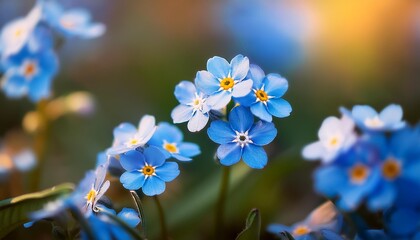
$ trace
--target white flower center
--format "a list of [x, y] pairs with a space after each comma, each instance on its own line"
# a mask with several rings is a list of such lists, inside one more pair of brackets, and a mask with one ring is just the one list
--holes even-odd
[[196, 93], [195, 94], [195, 98], [190, 104], [190, 106], [192, 106], [194, 110], [194, 112], [197, 111], [203, 111], [204, 104], [206, 100], [207, 99], [200, 96]]
[[235, 139], [231, 142], [237, 142], [242, 148], [249, 143], [253, 143], [254, 142], [250, 139], [248, 135], [248, 131], [244, 132], [239, 132], [235, 131], [236, 135]]
[[342, 144], [342, 140], [343, 140], [342, 136], [337, 134], [338, 135], [333, 135], [328, 138], [324, 143], [324, 145], [327, 149], [332, 150], [336, 150], [340, 148]]

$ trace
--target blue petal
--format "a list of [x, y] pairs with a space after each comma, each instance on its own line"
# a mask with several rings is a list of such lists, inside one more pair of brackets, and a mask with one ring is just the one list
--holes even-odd
[[400, 105], [392, 104], [385, 108], [380, 112], [379, 117], [385, 124], [386, 125], [392, 125], [401, 122], [403, 115], [403, 111]]
[[187, 125], [189, 131], [192, 132], [196, 132], [202, 130], [206, 125], [209, 119], [208, 113], [202, 113], [201, 111], [197, 111], [194, 115], [190, 120]]
[[149, 164], [148, 165], [155, 167], [158, 167], [164, 164], [166, 159], [163, 153], [157, 148], [153, 146], [150, 146], [144, 149], [144, 154], [146, 158], [145, 162]]
[[241, 105], [248, 107], [249, 107], [256, 102], [256, 98], [257, 99], [255, 94], [254, 91], [251, 90], [250, 93], [243, 97], [237, 98], [235, 98], [235, 102], [236, 101]]
[[47, 75], [43, 74], [33, 79], [30, 84], [29, 89], [28, 96], [31, 101], [36, 102], [49, 97], [51, 92], [51, 86], [52, 76]]
[[133, 124], [129, 123], [121, 123], [120, 125], [115, 128], [114, 129], [113, 133], [114, 137], [114, 142], [115, 140], [121, 143], [125, 142], [134, 135], [137, 131], [137, 129]]
[[252, 80], [244, 80], [234, 85], [232, 93], [233, 98], [234, 97], [243, 97], [250, 93], [252, 88], [252, 84], [253, 84]]
[[361, 123], [362, 123], [368, 118], [372, 118], [376, 116], [377, 114], [377, 112], [371, 107], [367, 105], [357, 105], [353, 107], [352, 112], [352, 117], [357, 121]]
[[9, 74], [9, 72], [6, 74], [4, 82], [1, 85], [2, 89], [4, 90], [6, 95], [10, 98], [18, 98], [24, 96], [28, 91], [28, 85], [26, 81], [22, 76], [15, 74]]
[[230, 143], [228, 144], [224, 144], [219, 146], [217, 150], [217, 156], [220, 160], [221, 165], [230, 166], [236, 163], [240, 160], [242, 153], [242, 149], [238, 144], [234, 143]]
[[385, 182], [385, 181], [377, 188], [378, 189], [371, 194], [370, 193], [367, 203], [368, 208], [372, 211], [376, 211], [385, 209], [392, 206], [397, 195], [397, 190], [395, 186], [391, 183]]
[[158, 177], [153, 176], [147, 178], [144, 185], [143, 184], [142, 190], [145, 195], [150, 196], [158, 195], [164, 192], [165, 190], [165, 182]]
[[164, 140], [170, 143], [177, 143], [181, 142], [183, 138], [183, 134], [182, 133], [177, 127], [165, 122], [160, 122], [162, 123], [159, 123], [155, 132], [152, 137], [149, 141], [149, 144], [158, 146], [162, 146]]
[[214, 75], [207, 71], [198, 71], [196, 75], [195, 83], [198, 89], [202, 92], [208, 95], [210, 95], [214, 93], [219, 90], [220, 86], [220, 82], [219, 81]]
[[251, 105], [250, 109], [253, 114], [262, 120], [269, 122], [273, 121], [272, 120], [272, 116], [268, 111], [266, 105], [265, 106], [263, 102], [256, 102], [255, 104]]
[[131, 190], [137, 190], [142, 187], [145, 183], [145, 176], [141, 173], [137, 171], [134, 171], [130, 172], [126, 172], [122, 174], [120, 178], [120, 182], [123, 184], [124, 188]]
[[244, 132], [248, 131], [251, 127], [254, 121], [254, 118], [252, 114], [247, 108], [240, 106], [239, 106], [232, 109], [229, 115], [229, 122], [233, 130], [240, 132]]
[[231, 66], [231, 77], [235, 80], [240, 80], [244, 79], [247, 75], [249, 70], [249, 60], [248, 58], [241, 55], [237, 55], [232, 59], [230, 64]]
[[288, 81], [284, 78], [279, 75], [280, 74], [274, 74], [272, 73], [267, 75], [265, 80], [263, 83], [265, 87], [264, 89], [267, 93], [270, 96], [279, 97], [283, 96], [288, 89]]
[[212, 58], [210, 58], [207, 62], [207, 70], [211, 73], [216, 77], [222, 79], [228, 76], [231, 68], [230, 64], [228, 63], [226, 59], [216, 56]]
[[207, 102], [207, 104], [212, 108], [210, 109], [218, 110], [224, 108], [230, 102], [231, 98], [231, 92], [227, 91], [220, 91], [208, 97]]
[[123, 208], [118, 214], [117, 216], [131, 227], [135, 227], [139, 224], [141, 220], [138, 214], [134, 209], [128, 208]]
[[258, 66], [254, 64], [250, 64], [250, 67], [249, 72], [246, 78], [249, 79], [251, 79], [253, 82], [253, 88], [256, 89], [260, 89], [263, 83], [264, 77], [265, 79], [265, 74], [263, 70]]
[[180, 144], [179, 143], [178, 150], [179, 148], [179, 153], [183, 156], [189, 157], [193, 157], [198, 155], [201, 153], [200, 148], [197, 144], [193, 143], [185, 142]]
[[178, 176], [180, 172], [178, 166], [179, 165], [175, 162], [166, 162], [165, 164], [160, 167], [156, 168], [156, 170], [155, 171], [157, 176], [161, 179], [166, 182], [169, 182], [173, 180]]
[[232, 129], [229, 123], [226, 122], [221, 120], [217, 120], [217, 121], [212, 122], [210, 126], [207, 131], [209, 138], [213, 141], [219, 144], [224, 144], [232, 142], [235, 138], [236, 134], [235, 133]]
[[188, 121], [192, 118], [193, 114], [193, 108], [190, 106], [180, 104], [172, 110], [171, 115], [172, 118], [174, 123], [180, 123]]
[[395, 211], [393, 211], [387, 218], [386, 225], [392, 233], [394, 235], [401, 236], [405, 236], [413, 234], [416, 230], [417, 229], [420, 218], [420, 214], [413, 209], [410, 209], [402, 208]]
[[124, 154], [121, 154], [120, 157], [120, 163], [123, 168], [128, 171], [138, 170], [142, 169], [145, 165], [145, 158], [144, 154], [136, 150], [131, 150]]
[[267, 104], [268, 108], [268, 111], [274, 116], [281, 118], [289, 116], [292, 109], [291, 105], [286, 100], [279, 98], [272, 98], [274, 99], [270, 99]]
[[328, 197], [334, 197], [338, 192], [341, 189], [345, 186], [347, 181], [346, 172], [342, 169], [336, 166], [328, 166], [326, 167], [322, 167], [316, 170], [314, 174], [314, 178], [315, 182], [314, 187], [316, 191]]
[[267, 155], [263, 148], [264, 147], [253, 145], [254, 144], [249, 144], [244, 147], [243, 153], [243, 157], [242, 155], [243, 160], [249, 167], [257, 169], [262, 169], [267, 163]]
[[282, 232], [287, 232], [291, 233], [292, 232], [292, 228], [288, 226], [280, 224], [271, 224], [267, 227], [267, 231], [273, 234], [277, 234], [277, 235]]
[[181, 104], [185, 104], [186, 105], [191, 103], [195, 99], [195, 95], [196, 91], [197, 91], [195, 86], [192, 82], [188, 81], [182, 81], [177, 85], [176, 85], [174, 94], [177, 99]]
[[252, 140], [254, 144], [261, 146], [268, 144], [273, 141], [277, 134], [277, 129], [276, 129], [274, 124], [269, 122], [258, 121], [257, 123], [253, 125], [253, 126], [249, 132], [249, 138]]

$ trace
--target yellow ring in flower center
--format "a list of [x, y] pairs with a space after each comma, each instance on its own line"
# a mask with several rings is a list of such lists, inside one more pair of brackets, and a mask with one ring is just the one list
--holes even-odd
[[383, 163], [382, 168], [382, 172], [383, 176], [389, 180], [392, 180], [399, 176], [401, 172], [401, 167], [400, 163], [396, 160], [392, 158], [389, 158]]
[[31, 77], [35, 74], [37, 66], [36, 65], [34, 62], [29, 62], [25, 65], [24, 69], [24, 73], [25, 77]]
[[164, 149], [171, 153], [177, 153], [178, 151], [178, 150], [175, 144], [167, 143], [164, 144]]
[[257, 90], [255, 93], [256, 97], [261, 101], [263, 101], [263, 102], [268, 100], [268, 96], [266, 92], [263, 90]]
[[233, 79], [229, 77], [225, 77], [227, 78], [222, 79], [220, 83], [220, 87], [225, 90], [229, 90], [229, 89], [233, 88], [234, 84], [235, 84]]
[[369, 174], [369, 168], [362, 164], [357, 164], [351, 168], [350, 171], [350, 179], [352, 183], [359, 184], [363, 183], [365, 181]]
[[153, 175], [155, 171], [154, 167], [150, 166], [144, 166], [141, 171], [142, 171], [142, 172], [144, 175], [149, 176]]
[[93, 189], [91, 189], [87, 194], [85, 197], [85, 198], [87, 201], [88, 202], [94, 202], [92, 201], [96, 198], [97, 192]]
[[297, 226], [293, 231], [293, 235], [298, 236], [304, 235], [309, 233], [310, 231], [310, 230], [307, 226], [301, 225], [302, 226]]

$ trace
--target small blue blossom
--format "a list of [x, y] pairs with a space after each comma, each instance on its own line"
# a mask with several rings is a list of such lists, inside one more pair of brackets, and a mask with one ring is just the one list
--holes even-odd
[[219, 120], [212, 122], [210, 127], [208, 130], [208, 134], [211, 140], [221, 145], [217, 148], [217, 156], [220, 160], [221, 165], [230, 166], [238, 162], [242, 158], [245, 163], [252, 168], [262, 169], [267, 163], [267, 155], [264, 150], [263, 146], [271, 142], [275, 138], [277, 131], [273, 123], [260, 121], [254, 124], [254, 118], [251, 112], [246, 107], [238, 106], [231, 111], [229, 115], [229, 122]]
[[68, 37], [93, 38], [101, 36], [105, 31], [105, 26], [100, 23], [92, 23], [90, 13], [83, 9], [72, 9], [65, 11], [59, 4], [54, 1], [44, 1], [44, 18], [48, 24], [56, 30], [65, 36]]
[[236, 55], [229, 64], [226, 59], [216, 56], [208, 60], [207, 65], [207, 71], [200, 71], [197, 73], [195, 83], [198, 89], [208, 95], [207, 103], [211, 108], [216, 110], [224, 108], [230, 101], [232, 97], [242, 97], [248, 94], [251, 90], [252, 84], [252, 80], [247, 80], [245, 79], [249, 70], [249, 59], [241, 55]]
[[42, 13], [41, 5], [37, 4], [26, 16], [12, 21], [5, 26], [3, 28], [0, 34], [1, 58], [4, 59], [21, 51], [22, 49], [28, 42], [31, 37], [34, 30], [41, 19]]
[[201, 153], [198, 145], [193, 143], [183, 142], [183, 135], [181, 131], [176, 127], [166, 122], [161, 122], [158, 126], [153, 136], [148, 143], [149, 145], [158, 147], [165, 155], [166, 158], [173, 157], [181, 161], [191, 161], [193, 157]]
[[250, 108], [251, 112], [262, 120], [270, 122], [272, 121], [272, 116], [283, 118], [289, 116], [292, 109], [291, 105], [285, 100], [281, 98], [284, 95], [288, 88], [288, 83], [286, 79], [277, 74], [270, 73], [266, 76], [262, 69], [259, 66], [251, 64], [247, 78], [253, 80], [252, 91], [244, 97], [235, 99], [241, 104]]
[[182, 81], [176, 86], [174, 94], [177, 99], [180, 103], [177, 107], [174, 108], [171, 114], [172, 120], [176, 123], [188, 122], [188, 130], [192, 132], [197, 132], [204, 128], [207, 123], [209, 119], [209, 114], [210, 108], [207, 104], [207, 96], [203, 93], [197, 90], [194, 84], [188, 81]]
[[334, 203], [328, 202], [317, 208], [311, 212], [307, 218], [300, 222], [296, 223], [289, 227], [285, 225], [279, 224], [271, 224], [267, 227], [267, 231], [273, 234], [278, 235], [282, 232], [287, 232], [291, 234], [296, 240], [315, 240], [321, 238], [317, 238], [317, 235], [320, 235], [322, 239], [330, 240], [334, 240], [343, 239], [339, 234], [341, 229], [342, 223], [342, 217], [334, 206]]
[[[94, 237], [101, 240], [126, 239], [132, 239], [132, 236], [121, 226], [108, 216], [106, 214], [102, 214], [99, 211], [98, 214], [89, 216], [88, 221], [91, 229], [93, 229]], [[118, 213], [117, 217], [126, 223], [129, 227], [135, 228], [139, 224], [141, 220], [135, 210], [130, 208], [124, 208]], [[89, 236], [82, 230], [82, 239], [89, 239]], [[101, 210], [110, 212], [114, 214], [115, 211], [111, 209], [103, 209]]]
[[344, 108], [340, 108], [344, 115], [346, 114], [353, 118], [358, 127], [364, 130], [375, 131], [392, 131], [400, 129], [404, 127], [405, 123], [402, 119], [403, 115], [403, 111], [400, 105], [390, 104], [379, 113], [371, 107], [367, 105], [358, 105], [354, 106], [351, 112]]
[[354, 123], [351, 119], [344, 115], [341, 119], [334, 117], [329, 117], [324, 120], [318, 132], [319, 141], [309, 144], [303, 149], [302, 153], [303, 157], [309, 160], [314, 160], [321, 159], [323, 163], [329, 163], [333, 161], [338, 154], [349, 149], [353, 145], [357, 138], [357, 136], [354, 130]]
[[10, 57], [3, 62], [4, 68], [7, 69], [1, 83], [1, 87], [8, 97], [13, 98], [19, 98], [27, 94], [31, 101], [37, 102], [44, 98], [48, 98], [51, 93], [51, 87], [52, 81], [58, 70], [58, 61], [55, 52], [51, 49], [47, 49], [40, 47], [36, 50], [33, 50], [31, 46], [26, 46], [17, 54]]
[[121, 155], [120, 164], [127, 171], [120, 176], [120, 181], [126, 189], [133, 190], [137, 190], [141, 188], [144, 194], [150, 196], [159, 195], [165, 191], [165, 182], [169, 182], [175, 179], [179, 174], [178, 164], [174, 162], [165, 162], [165, 157], [161, 151], [157, 148], [150, 145], [141, 152], [137, 150], [133, 150]]
[[116, 127], [113, 132], [114, 138], [113, 142], [112, 147], [107, 150], [107, 155], [116, 155], [130, 151], [135, 149], [139, 147], [143, 147], [150, 139], [153, 135], [156, 129], [154, 116], [149, 115], [145, 115], [140, 121], [137, 129], [132, 123], [123, 123]]
[[[420, 231], [419, 227], [420, 221], [420, 211], [417, 209], [409, 208], [403, 207], [405, 208], [393, 208], [386, 211], [384, 215], [385, 228], [388, 235], [394, 239], [419, 239], [420, 235]], [[414, 237], [417, 235], [417, 238]]]

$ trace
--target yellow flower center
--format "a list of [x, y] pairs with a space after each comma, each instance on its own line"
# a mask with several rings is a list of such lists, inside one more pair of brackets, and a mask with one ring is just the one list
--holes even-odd
[[60, 21], [61, 24], [64, 28], [71, 29], [75, 27], [75, 23], [72, 21], [68, 19], [62, 18]]
[[16, 37], [20, 37], [23, 33], [23, 29], [19, 28], [20, 29], [16, 29], [15, 33], [14, 33]]
[[299, 225], [301, 226], [296, 226], [298, 227], [294, 228], [293, 233], [294, 236], [299, 236], [307, 234], [311, 231], [310, 230], [308, 227], [304, 225]]
[[155, 171], [155, 168], [151, 166], [144, 166], [141, 171], [144, 175], [149, 176], [153, 175]]
[[225, 77], [227, 78], [222, 79], [220, 83], [220, 87], [225, 90], [229, 90], [229, 89], [233, 88], [234, 84], [235, 84], [233, 79], [229, 77]]
[[268, 96], [266, 92], [263, 90], [257, 90], [255, 93], [256, 97], [261, 101], [264, 102], [268, 100]]
[[401, 164], [396, 160], [392, 158], [389, 158], [383, 163], [382, 168], [382, 173], [385, 178], [389, 180], [393, 180], [399, 176], [401, 172]]
[[32, 61], [29, 61], [25, 63], [23, 71], [24, 76], [28, 78], [32, 77], [32, 76], [36, 73], [37, 67], [36, 63]]
[[369, 175], [369, 168], [362, 164], [357, 164], [351, 168], [350, 171], [350, 179], [352, 183], [359, 184], [363, 183]]
[[371, 128], [380, 128], [384, 126], [385, 125], [383, 121], [380, 120], [378, 116], [374, 116], [376, 117], [366, 119], [364, 123], [365, 123], [365, 125]]
[[140, 142], [136, 139], [131, 139], [129, 142], [130, 145], [136, 145]]
[[175, 144], [167, 143], [165, 143], [163, 147], [164, 147], [164, 149], [171, 153], [177, 153], [178, 151], [178, 150]]
[[97, 193], [98, 192], [93, 189], [91, 189], [87, 194], [85, 197], [85, 200], [86, 198], [87, 202], [92, 203], [96, 197]]

